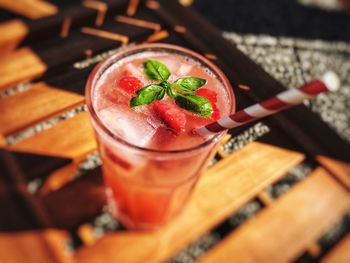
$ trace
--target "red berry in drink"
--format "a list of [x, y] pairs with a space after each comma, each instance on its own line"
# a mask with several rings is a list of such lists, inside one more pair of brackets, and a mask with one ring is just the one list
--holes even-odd
[[130, 170], [132, 167], [132, 165], [126, 161], [117, 156], [117, 155], [108, 148], [106, 146], [105, 150], [106, 156], [108, 156], [113, 162], [117, 164], [121, 167], [127, 170]]
[[124, 90], [129, 93], [133, 93], [141, 88], [142, 88], [143, 85], [141, 81], [137, 78], [133, 76], [123, 76], [119, 81], [118, 85]]
[[220, 113], [216, 105], [216, 104], [213, 103], [212, 106], [213, 110], [211, 118], [211, 121], [216, 121], [220, 119]]
[[176, 134], [178, 134], [184, 131], [186, 123], [186, 116], [184, 112], [175, 105], [171, 105], [167, 103], [161, 101], [157, 101], [153, 103], [153, 108], [155, 112], [159, 117], [159, 118], [163, 120], [167, 126], [173, 130]]
[[196, 95], [201, 96], [206, 98], [213, 104], [215, 104], [217, 101], [217, 93], [211, 90], [204, 88], [202, 88], [195, 91], [195, 93]]

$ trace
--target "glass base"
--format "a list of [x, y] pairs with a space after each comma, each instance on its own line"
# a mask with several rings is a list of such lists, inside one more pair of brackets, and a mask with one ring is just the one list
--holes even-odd
[[113, 196], [112, 190], [111, 189], [107, 187], [106, 190], [107, 201], [108, 211], [111, 215], [127, 229], [129, 230], [148, 231], [155, 231], [159, 229], [173, 218], [177, 216], [175, 214], [171, 219], [165, 220], [161, 222], [156, 223], [156, 224], [140, 222], [135, 222], [134, 220], [130, 219], [130, 217], [125, 214], [120, 212]]

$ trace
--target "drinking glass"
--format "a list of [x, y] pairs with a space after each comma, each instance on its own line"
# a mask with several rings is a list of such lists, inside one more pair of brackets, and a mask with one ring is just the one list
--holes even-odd
[[157, 150], [135, 145], [114, 134], [103, 123], [94, 109], [93, 96], [97, 81], [104, 75], [113, 64], [128, 56], [148, 51], [160, 51], [169, 54], [179, 54], [199, 62], [202, 67], [208, 68], [214, 73], [213, 77], [218, 79], [227, 92], [227, 102], [232, 113], [235, 107], [235, 100], [230, 83], [218, 67], [204, 57], [190, 50], [177, 46], [165, 44], [144, 44], [137, 46], [123, 49], [98, 64], [90, 75], [86, 85], [86, 101], [91, 118], [91, 122], [94, 129], [102, 162], [102, 168], [109, 208], [114, 216], [129, 229], [138, 229], [149, 230], [157, 228], [177, 215], [185, 205], [193, 190], [203, 170], [215, 152], [215, 148], [226, 132], [217, 133], [200, 144], [185, 149], [175, 150]]

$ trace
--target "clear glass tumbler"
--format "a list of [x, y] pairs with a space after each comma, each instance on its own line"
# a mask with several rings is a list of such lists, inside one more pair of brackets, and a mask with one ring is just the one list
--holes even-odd
[[93, 99], [92, 94], [97, 82], [106, 72], [110, 66], [129, 55], [146, 51], [159, 51], [180, 54], [195, 60], [205, 67], [209, 68], [227, 91], [231, 112], [235, 109], [235, 100], [230, 83], [221, 71], [215, 65], [199, 54], [181, 47], [165, 44], [145, 44], [134, 47], [123, 49], [98, 64], [90, 75], [86, 85], [86, 101], [97, 140], [102, 161], [102, 167], [107, 193], [109, 207], [114, 216], [129, 229], [138, 229], [149, 230], [157, 228], [171, 219], [181, 211], [194, 188], [201, 173], [214, 153], [216, 146], [225, 134], [225, 132], [218, 133], [206, 141], [193, 147], [179, 150], [166, 151], [144, 148], [130, 143], [112, 133], [100, 120], [93, 106]]

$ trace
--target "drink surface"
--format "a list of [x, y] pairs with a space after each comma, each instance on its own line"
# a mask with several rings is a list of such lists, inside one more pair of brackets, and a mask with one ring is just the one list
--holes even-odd
[[[176, 150], [190, 148], [200, 144], [209, 139], [193, 134], [192, 130], [196, 127], [202, 126], [214, 121], [225, 115], [229, 114], [232, 107], [228, 92], [213, 71], [192, 59], [179, 54], [151, 51], [146, 51], [129, 56], [118, 61], [104, 72], [96, 84], [93, 94], [93, 106], [103, 124], [116, 136], [136, 146], [159, 150]], [[143, 63], [150, 59], [160, 61], [170, 70], [171, 74], [168, 80], [171, 83], [182, 77], [188, 76], [206, 79], [208, 83], [194, 92], [196, 94], [205, 97], [210, 101], [213, 107], [213, 112], [211, 118], [202, 117], [180, 107], [168, 96], [159, 101], [155, 101], [148, 105], [144, 105], [131, 108], [129, 104], [131, 98], [135, 96], [138, 89], [157, 82], [147, 79], [144, 73]]]

